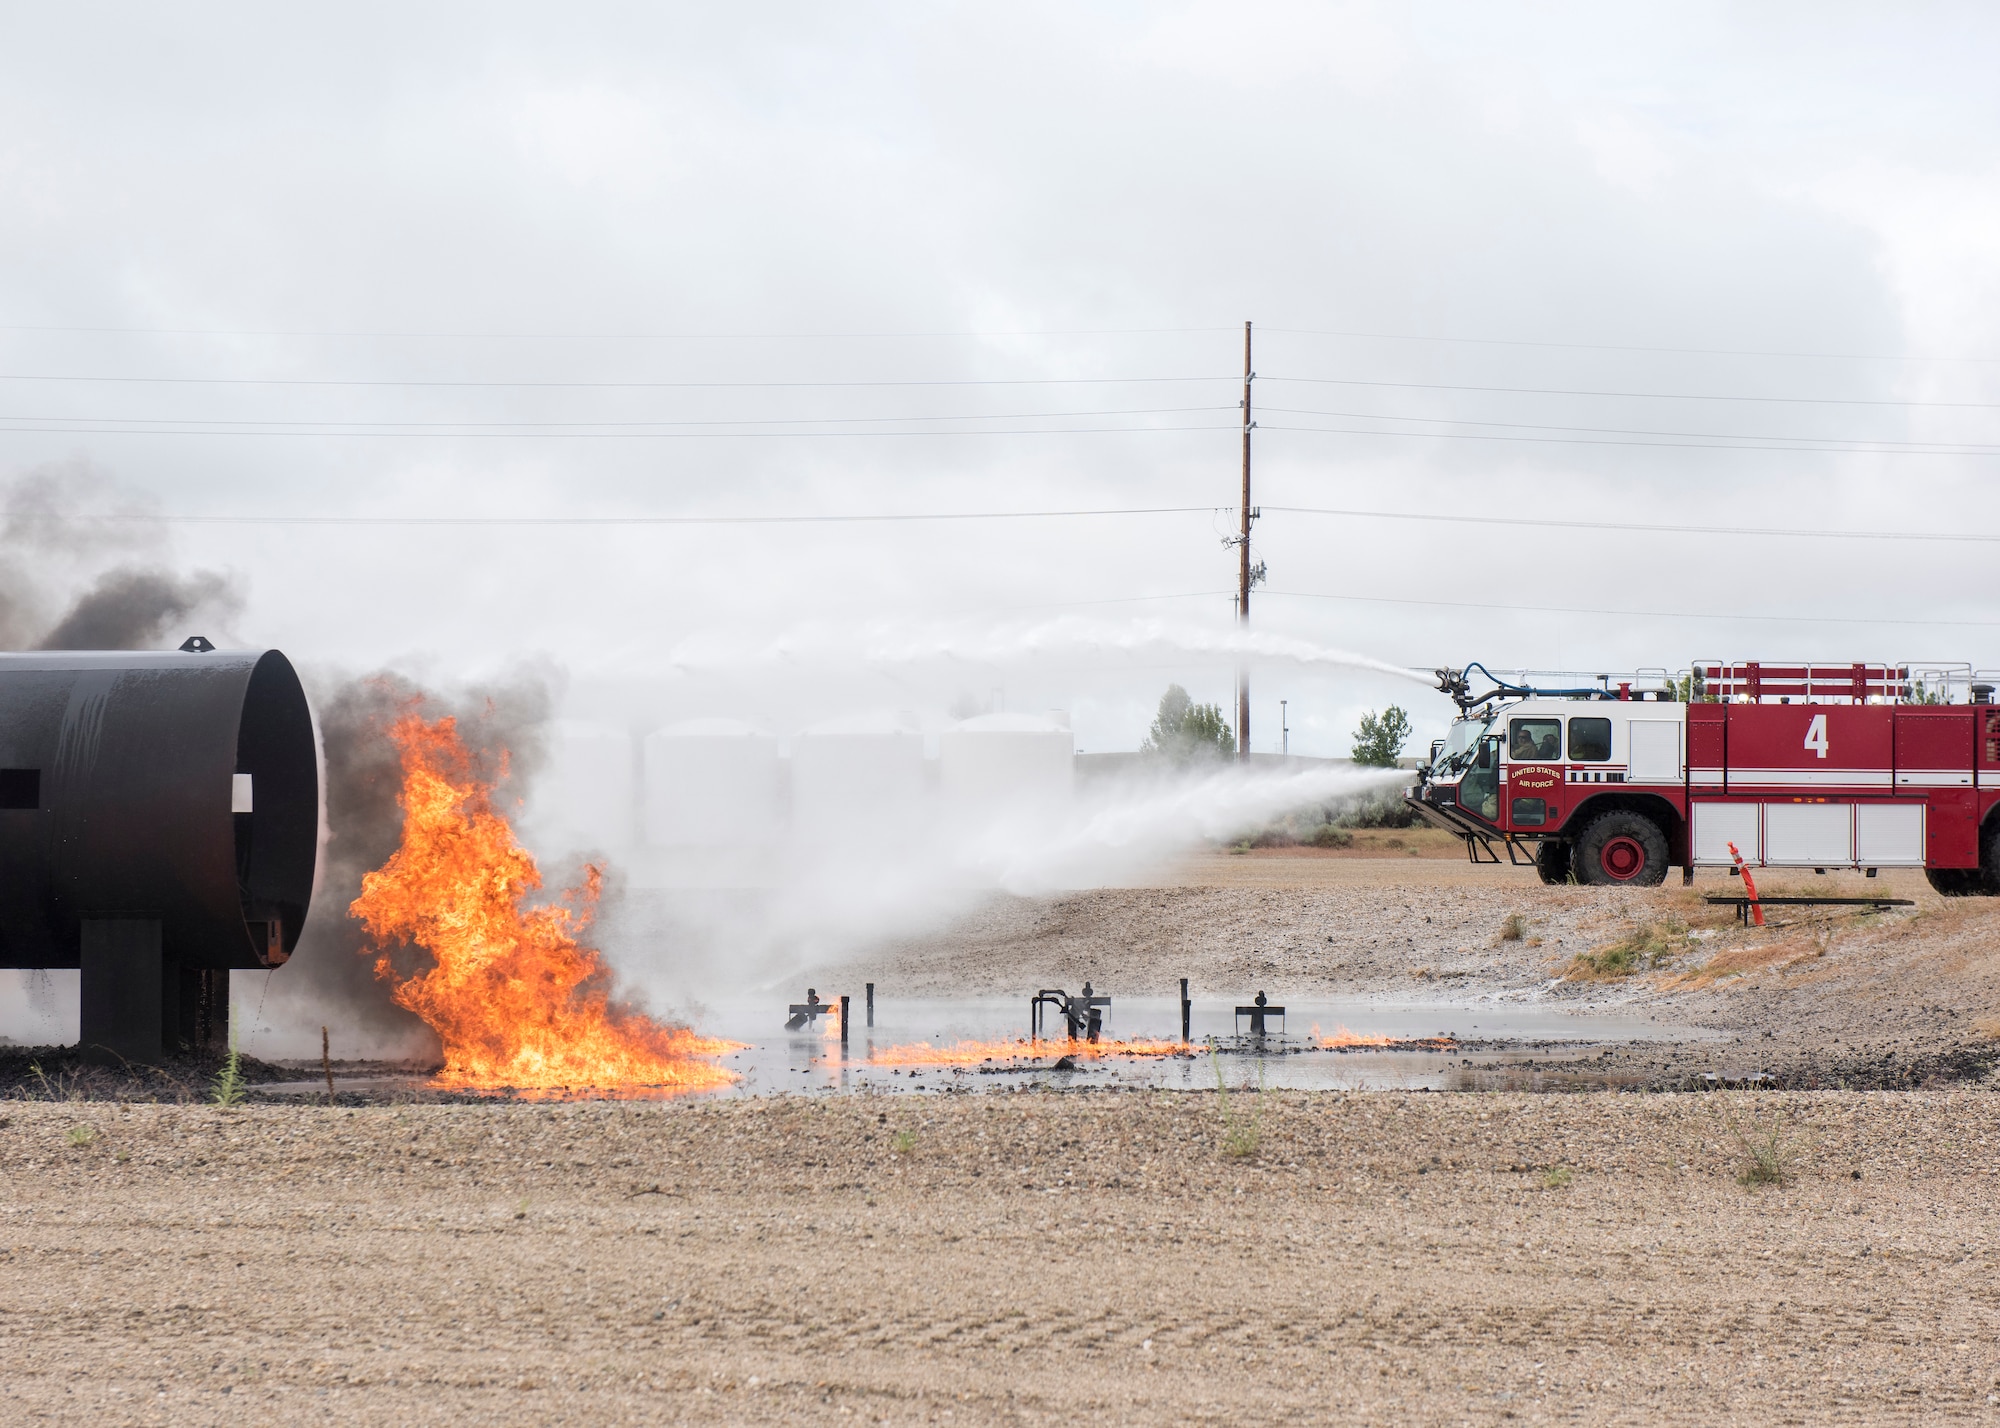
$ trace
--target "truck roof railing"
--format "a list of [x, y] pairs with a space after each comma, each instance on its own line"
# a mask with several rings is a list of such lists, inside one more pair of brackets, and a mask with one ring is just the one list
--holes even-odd
[[[1982, 670], [1964, 662], [1910, 661], [1879, 663], [1784, 661], [1699, 661], [1685, 669], [1646, 668], [1629, 673], [1507, 670], [1496, 672], [1475, 661], [1462, 669], [1438, 668], [1438, 689], [1453, 699], [1463, 714], [1496, 701], [1537, 697], [1588, 700], [1630, 700], [1692, 698], [1704, 702], [1893, 703], [1991, 703], [2000, 684], [2000, 670]], [[1474, 674], [1492, 685], [1482, 692], [1474, 692]]]
[[1878, 664], [1789, 661], [1751, 663], [1697, 662], [1695, 687], [1705, 699], [1744, 702], [1772, 700], [1812, 703], [1990, 703], [1996, 685], [2000, 685], [2000, 672], [1980, 670], [1965, 662], [1911, 661]]

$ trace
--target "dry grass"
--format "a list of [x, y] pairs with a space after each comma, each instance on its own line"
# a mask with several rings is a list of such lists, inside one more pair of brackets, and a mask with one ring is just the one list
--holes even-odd
[[1524, 939], [1528, 925], [1527, 917], [1518, 912], [1510, 912], [1503, 920], [1498, 936], [1499, 942], [1518, 942]]
[[1832, 945], [1834, 929], [1826, 927], [1789, 935], [1779, 940], [1724, 949], [1700, 966], [1667, 979], [1661, 984], [1663, 989], [1699, 989], [1711, 987], [1723, 981], [1771, 969], [1788, 971], [1823, 958]]
[[1563, 974], [1570, 981], [1604, 981], [1621, 979], [1641, 972], [1660, 968], [1672, 957], [1688, 948], [1687, 928], [1675, 920], [1664, 923], [1634, 924], [1623, 938], [1599, 949], [1574, 955]]

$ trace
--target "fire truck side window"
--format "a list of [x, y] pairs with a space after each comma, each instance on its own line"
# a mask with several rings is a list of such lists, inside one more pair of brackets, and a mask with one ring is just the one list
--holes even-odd
[[1575, 761], [1603, 761], [1611, 758], [1611, 720], [1602, 718], [1571, 718], [1569, 722], [1570, 760]]
[[1515, 719], [1510, 722], [1509, 755], [1510, 762], [1539, 761], [1553, 761], [1560, 758], [1561, 724], [1559, 720], [1547, 719]]

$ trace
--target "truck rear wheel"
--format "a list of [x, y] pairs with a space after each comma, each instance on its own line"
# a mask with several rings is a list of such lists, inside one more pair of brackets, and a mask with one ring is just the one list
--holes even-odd
[[1538, 845], [1535, 860], [1540, 879], [1544, 884], [1555, 885], [1567, 883], [1571, 878], [1571, 848], [1567, 842], [1556, 840], [1545, 840]]
[[1626, 810], [1611, 810], [1590, 821], [1577, 841], [1571, 862], [1578, 881], [1599, 886], [1657, 886], [1663, 882], [1667, 868], [1668, 846], [1665, 834], [1650, 817]]
[[1951, 868], [1926, 868], [1925, 872], [1928, 883], [1940, 895], [1946, 897], [1963, 897], [1977, 895], [1983, 892], [1981, 871], [1977, 869]]

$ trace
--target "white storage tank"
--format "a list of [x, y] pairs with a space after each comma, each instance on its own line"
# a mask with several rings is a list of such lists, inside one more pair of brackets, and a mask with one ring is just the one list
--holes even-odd
[[777, 739], [750, 725], [729, 719], [697, 719], [669, 726], [647, 736], [643, 744], [643, 815], [647, 842], [663, 846], [735, 846], [769, 843], [777, 837], [780, 815], [780, 765]]
[[939, 734], [940, 787], [945, 809], [957, 816], [1014, 805], [1058, 802], [1068, 798], [1073, 784], [1074, 740], [1065, 714], [1040, 715], [997, 713], [965, 720]]
[[580, 846], [624, 848], [636, 840], [639, 814], [638, 773], [634, 741], [629, 731], [604, 725], [565, 720], [555, 723], [550, 766], [540, 782], [547, 791], [546, 816], [561, 839]]
[[857, 826], [912, 825], [920, 817], [925, 783], [923, 737], [914, 714], [860, 716], [817, 724], [791, 740], [792, 821], [795, 832], [810, 838], [834, 835]]

